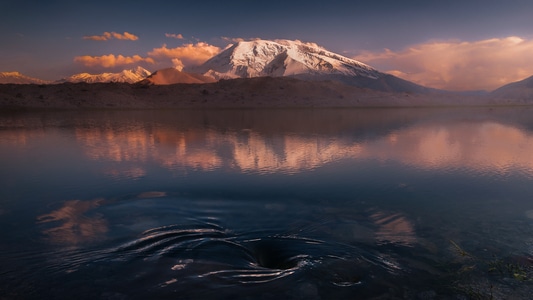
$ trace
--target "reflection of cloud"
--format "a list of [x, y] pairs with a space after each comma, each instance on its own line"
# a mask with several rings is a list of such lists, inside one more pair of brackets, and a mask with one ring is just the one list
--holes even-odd
[[104, 32], [102, 35], [84, 36], [83, 39], [99, 41], [106, 41], [112, 39], [125, 40], [129, 40], [133, 41], [138, 40], [138, 36], [135, 35], [127, 32], [125, 32], [122, 34], [115, 32]]
[[146, 175], [146, 170], [140, 167], [132, 167], [125, 169], [111, 168], [107, 168], [103, 170], [104, 174], [111, 177], [112, 178], [122, 178], [137, 179], [142, 177]]
[[413, 225], [406, 217], [399, 213], [393, 213], [391, 214], [380, 211], [378, 211], [370, 217], [377, 226], [376, 237], [378, 244], [392, 243], [406, 245], [413, 245], [416, 241], [416, 237]]
[[168, 194], [165, 192], [156, 191], [153, 191], [149, 192], [144, 192], [136, 196], [139, 198], [155, 198], [164, 197]]
[[378, 158], [384, 160], [393, 160], [423, 168], [466, 168], [479, 171], [506, 172], [513, 168], [527, 169], [533, 172], [533, 136], [517, 128], [493, 122], [485, 122], [481, 123], [465, 123], [449, 124], [445, 126], [422, 126], [410, 128], [390, 134], [383, 138], [363, 144], [360, 157], [371, 158]]
[[499, 38], [470, 42], [452, 41], [430, 42], [416, 45], [399, 52], [394, 52], [388, 49], [380, 53], [373, 53], [369, 52], [359, 55], [354, 58], [405, 79], [427, 86], [444, 89], [455, 90], [489, 90], [497, 88], [505, 84], [523, 79], [533, 74], [533, 65], [529, 63], [533, 47], [533, 40], [527, 40], [516, 37]]
[[148, 57], [142, 57], [138, 55], [128, 56], [109, 54], [110, 55], [96, 56], [78, 56], [74, 58], [74, 61], [82, 64], [89, 67], [101, 66], [102, 67], [109, 68], [117, 66], [127, 65], [136, 63], [140, 62], [144, 62], [153, 64], [155, 62], [152, 58]]
[[54, 242], [58, 243], [77, 244], [96, 240], [108, 231], [107, 222], [100, 216], [96, 216], [88, 217], [84, 214], [93, 209], [99, 206], [103, 199], [95, 199], [90, 201], [72, 200], [66, 201], [63, 207], [48, 214], [42, 215], [38, 217], [39, 223], [58, 223], [56, 227], [44, 230], [43, 233], [49, 237]]

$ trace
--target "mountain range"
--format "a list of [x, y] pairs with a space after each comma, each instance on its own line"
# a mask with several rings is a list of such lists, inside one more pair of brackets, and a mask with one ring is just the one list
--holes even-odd
[[39, 79], [27, 76], [22, 74], [18, 72], [0, 72], [0, 84], [47, 84], [52, 83], [52, 82]]
[[78, 83], [82, 82], [89, 83], [116, 82], [135, 83], [142, 80], [151, 75], [151, 72], [139, 66], [128, 70], [124, 70], [118, 73], [108, 73], [96, 74], [82, 73], [73, 75], [59, 80], [54, 83], [63, 83], [67, 82], [74, 83]]
[[[16, 72], [6, 72], [0, 73], [0, 83], [33, 84], [41, 84], [114, 82], [135, 83], [146, 85], [164, 85], [180, 83], [210, 83], [222, 80], [242, 78], [269, 77], [288, 77], [308, 81], [333, 81], [355, 87], [385, 92], [402, 92], [424, 94], [456, 94], [468, 95], [468, 93], [454, 93], [425, 87], [379, 71], [363, 63], [329, 51], [313, 43], [287, 40], [254, 40], [252, 41], [241, 41], [229, 46], [224, 50], [201, 65], [189, 68], [182, 71], [172, 68], [161, 69], [151, 73], [142, 67], [138, 67], [117, 73], [88, 74], [84, 73], [74, 75], [55, 81], [47, 81], [29, 77]], [[494, 97], [522, 97], [533, 98], [533, 77], [520, 82], [510, 84], [493, 91], [490, 95]]]
[[80, 73], [54, 81], [48, 81], [30, 77], [17, 72], [0, 72], [0, 83], [7, 84], [50, 84], [73, 83], [101, 83], [110, 82], [133, 83], [138, 82], [148, 77], [152, 73], [147, 70], [139, 66], [132, 69], [124, 70], [117, 73], [106, 73], [98, 74]]

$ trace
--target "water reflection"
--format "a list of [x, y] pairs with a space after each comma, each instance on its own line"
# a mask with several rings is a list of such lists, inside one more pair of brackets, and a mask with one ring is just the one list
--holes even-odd
[[429, 124], [425, 126], [412, 127], [397, 131], [377, 140], [368, 142], [363, 146], [360, 157], [373, 158], [384, 160], [392, 160], [422, 168], [441, 169], [459, 168], [460, 167], [483, 172], [508, 172], [513, 169], [521, 169], [531, 173], [533, 169], [533, 137], [530, 132], [509, 125], [492, 122], [465, 122], [457, 124]]
[[369, 217], [378, 227], [376, 234], [375, 232], [377, 244], [385, 244], [390, 243], [408, 246], [415, 244], [416, 240], [416, 236], [413, 224], [404, 216], [400, 213], [387, 213], [383, 211], [376, 211]]
[[[117, 112], [69, 113], [20, 119], [15, 127], [0, 124], [0, 214], [4, 235], [0, 258], [8, 276], [36, 284], [35, 288], [10, 281], [0, 283], [0, 289], [12, 289], [11, 295], [24, 295], [29, 287], [48, 298], [74, 298], [84, 286], [87, 298], [176, 298], [204, 299], [273, 297], [298, 299], [329, 298], [423, 298], [420, 293], [437, 291], [457, 278], [450, 274], [463, 269], [455, 263], [456, 253], [449, 240], [481, 259], [495, 254], [510, 262], [517, 252], [525, 262], [531, 252], [530, 231], [532, 215], [530, 178], [533, 173], [533, 144], [530, 115], [496, 113], [486, 111], [408, 110], [324, 110], [310, 111]], [[483, 264], [472, 271], [473, 285], [481, 278], [499, 289], [518, 286], [518, 282], [503, 286], [503, 280], [487, 278]], [[530, 286], [520, 282], [526, 296]], [[456, 290], [444, 295], [455, 299]], [[490, 177], [476, 175], [490, 173]]]
[[48, 214], [41, 215], [37, 219], [39, 223], [46, 224], [52, 226], [42, 231], [52, 242], [60, 244], [72, 244], [72, 245], [99, 240], [108, 230], [107, 221], [100, 215], [94, 214], [86, 215], [92, 210], [100, 205], [103, 199], [95, 199], [90, 201], [74, 200], [66, 201], [62, 207]]
[[[420, 168], [440, 169], [461, 167], [483, 172], [507, 172], [512, 169], [519, 168], [529, 173], [533, 171], [533, 137], [531, 133], [515, 126], [491, 121], [467, 121], [450, 123], [422, 123], [389, 130], [380, 135], [369, 137], [341, 134], [335, 136], [313, 133], [296, 133], [289, 131], [274, 133], [264, 132], [259, 129], [226, 129], [210, 128], [176, 129], [160, 127], [152, 128], [140, 128], [124, 131], [113, 129], [90, 128], [76, 129], [76, 137], [89, 159], [106, 161], [141, 163], [153, 161], [166, 168], [174, 170], [199, 170], [232, 169], [241, 172], [276, 173], [276, 172], [289, 174], [317, 168], [331, 162], [347, 159], [376, 159], [382, 161], [395, 161]], [[132, 177], [145, 175], [145, 170], [140, 167], [125, 170], [109, 169], [104, 172], [111, 174], [131, 173]]]

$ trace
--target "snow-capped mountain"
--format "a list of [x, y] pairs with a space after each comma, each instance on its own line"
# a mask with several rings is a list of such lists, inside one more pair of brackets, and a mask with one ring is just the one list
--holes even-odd
[[230, 46], [198, 67], [189, 69], [190, 72], [198, 73], [218, 79], [244, 78], [269, 76], [274, 77], [289, 76], [307, 80], [333, 80], [342, 82], [349, 85], [386, 91], [427, 92], [432, 90], [413, 83], [379, 71], [363, 63], [329, 51], [313, 43], [305, 43], [300, 41], [282, 40], [254, 40], [252, 41], [242, 41]]
[[362, 76], [372, 78], [378, 78], [380, 73], [371, 67], [355, 60], [339, 55], [324, 49], [315, 44], [298, 41], [282, 40], [271, 41], [267, 40], [255, 40], [251, 41], [241, 41], [229, 47], [194, 70], [217, 79], [243, 78], [269, 76], [276, 77], [303, 74], [332, 74], [352, 76]]
[[57, 81], [57, 83], [66, 83], [64, 82], [77, 83], [81, 82], [90, 83], [118, 82], [133, 83], [138, 82], [146, 78], [151, 75], [151, 72], [139, 66], [129, 70], [124, 70], [118, 73], [108, 73], [96, 74], [82, 73], [73, 75], [62, 79]]
[[0, 84], [47, 84], [51, 82], [35, 78], [30, 77], [22, 74], [18, 72], [0, 72]]

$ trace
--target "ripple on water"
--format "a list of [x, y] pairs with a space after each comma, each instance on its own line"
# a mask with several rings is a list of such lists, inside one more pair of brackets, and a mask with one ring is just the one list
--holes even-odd
[[[378, 255], [352, 245], [336, 244], [295, 235], [286, 236], [255, 233], [237, 234], [216, 224], [207, 223], [193, 226], [171, 225], [146, 230], [138, 238], [108, 250], [106, 257], [98, 260], [112, 270], [120, 284], [113, 284], [115, 289], [126, 289], [128, 294], [151, 296], [155, 297], [172, 294], [179, 294], [184, 297], [215, 299], [223, 294], [231, 298], [232, 292], [258, 294], [267, 294], [273, 290], [288, 292], [298, 286], [306, 291], [299, 291], [298, 297], [285, 296], [289, 298], [297, 298], [302, 295], [314, 296], [319, 291], [368, 288], [376, 289], [376, 285], [385, 284], [374, 280], [384, 276], [393, 276], [390, 266], [391, 262]], [[312, 295], [308, 295], [309, 291], [314, 291]]]
[[[228, 208], [219, 204], [206, 206], [203, 202], [172, 197], [162, 192], [152, 192], [107, 202], [95, 209], [109, 220], [110, 231], [118, 230], [126, 235], [118, 235], [121, 242], [110, 240], [112, 245], [92, 251], [72, 251], [63, 256], [61, 264], [69, 267], [68, 282], [82, 282], [88, 278], [103, 278], [99, 281], [102, 286], [92, 291], [104, 290], [134, 298], [164, 298], [179, 294], [180, 298], [201, 299], [241, 298], [272, 294], [288, 299], [327, 298], [334, 295], [344, 299], [355, 293], [372, 295], [376, 291], [388, 289], [389, 279], [398, 277], [403, 271], [401, 264], [392, 257], [383, 255], [366, 238], [362, 240], [353, 237], [364, 232], [365, 222], [344, 222], [327, 218], [315, 226], [294, 228], [282, 223], [272, 229], [259, 218], [248, 217], [236, 222], [230, 222], [236, 230], [223, 226]], [[374, 211], [367, 223], [382, 230], [382, 247], [405, 246], [409, 244], [391, 240], [391, 236], [399, 235], [392, 229], [399, 228], [404, 229], [404, 215], [381, 213]], [[242, 206], [241, 202], [236, 203], [228, 202], [230, 209], [240, 208], [239, 212], [263, 206]], [[131, 234], [140, 228], [145, 231], [132, 238]], [[243, 230], [242, 224], [255, 230]], [[401, 230], [402, 238], [410, 235]], [[248, 226], [251, 221], [257, 222], [252, 226]], [[179, 220], [180, 224], [170, 224]], [[350, 234], [348, 238], [340, 235]], [[242, 214], [229, 215], [236, 217]], [[131, 237], [124, 241], [125, 236]]]

